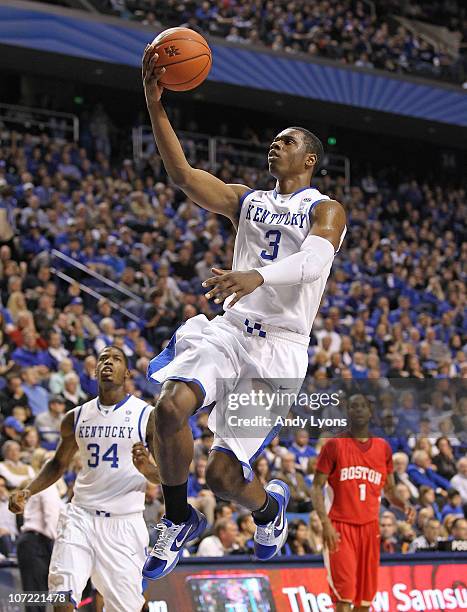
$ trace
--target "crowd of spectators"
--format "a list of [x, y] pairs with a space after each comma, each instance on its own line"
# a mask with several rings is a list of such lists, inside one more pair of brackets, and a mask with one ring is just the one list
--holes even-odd
[[[114, 13], [125, 18], [142, 20], [142, 24], [156, 28], [186, 24], [209, 35], [220, 37], [232, 43], [243, 45], [265, 45], [273, 50], [291, 53], [304, 53], [312, 56], [328, 58], [352, 66], [381, 69], [401, 73], [414, 73], [431, 78], [443, 78], [460, 81], [463, 77], [465, 69], [462, 56], [455, 58], [441, 45], [437, 48], [422, 38], [403, 27], [391, 17], [391, 11], [382, 3], [376, 5], [376, 13], [372, 11], [371, 4], [360, 0], [322, 0], [311, 3], [305, 0], [257, 0], [246, 3], [233, 0], [205, 0], [198, 2], [191, 0], [109, 0], [98, 4], [103, 8], [112, 9]], [[459, 9], [451, 8], [451, 13], [459, 13], [458, 18], [450, 20], [460, 32], [463, 28]], [[417, 17], [423, 16], [425, 8], [422, 2], [417, 2]], [[400, 8], [395, 0], [395, 12], [401, 14]], [[433, 14], [427, 8], [427, 17]], [[438, 6], [445, 3], [435, 2]]]
[[[33, 475], [33, 459], [38, 449], [55, 450], [62, 414], [96, 394], [95, 356], [106, 344], [116, 344], [127, 354], [132, 374], [127, 391], [153, 402], [157, 390], [144, 377], [149, 359], [163, 348], [179, 324], [200, 312], [212, 319], [220, 309], [205, 299], [201, 285], [213, 265], [230, 268], [235, 234], [227, 220], [200, 209], [169, 183], [156, 152], [141, 169], [130, 160], [113, 164], [102, 150], [92, 151], [48, 137], [12, 133], [0, 148], [0, 398], [2, 459], [0, 463], [1, 541], [7, 554], [9, 537], [17, 536], [5, 505], [5, 492]], [[307, 390], [332, 388], [337, 378], [350, 388], [360, 380], [370, 380], [377, 408], [377, 429], [392, 445], [399, 491], [419, 507], [417, 526], [407, 525], [401, 516], [386, 508], [381, 518], [384, 550], [412, 550], [429, 546], [434, 540], [465, 532], [464, 510], [467, 503], [467, 461], [466, 457], [467, 400], [451, 378], [465, 379], [467, 373], [465, 287], [466, 244], [463, 240], [466, 214], [465, 189], [409, 181], [394, 186], [369, 174], [356, 178], [348, 190], [343, 180], [329, 175], [316, 179], [317, 187], [346, 205], [349, 230], [342, 252], [338, 256], [311, 336]], [[296, 514], [284, 554], [304, 554], [322, 550], [320, 519], [313, 512], [309, 493], [321, 440], [312, 432], [285, 433], [270, 443], [254, 467], [263, 483], [277, 475], [289, 483], [292, 493], [289, 511]], [[192, 419], [196, 453], [188, 487], [191, 502], [207, 514], [212, 531], [197, 553], [220, 554], [250, 550], [252, 524], [240, 509], [217, 501], [206, 486], [204, 474], [212, 436], [207, 427], [207, 415], [203, 412]], [[274, 183], [266, 171], [234, 165], [225, 159], [217, 173], [223, 180], [271, 189]], [[155, 523], [163, 511], [159, 487], [147, 486], [146, 518]], [[80, 461], [76, 457], [61, 486], [61, 497], [69, 500]], [[117, 284], [111, 286], [70, 263], [83, 265]], [[84, 286], [105, 296], [97, 300], [84, 291]], [[53, 248], [67, 258], [53, 256]]]

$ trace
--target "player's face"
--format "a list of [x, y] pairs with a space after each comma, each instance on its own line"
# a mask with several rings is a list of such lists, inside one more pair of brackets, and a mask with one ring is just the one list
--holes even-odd
[[313, 156], [307, 151], [302, 132], [290, 129], [286, 129], [277, 135], [271, 144], [268, 155], [268, 164], [271, 175], [278, 179], [283, 177], [301, 174], [305, 171], [310, 169], [313, 165], [307, 165], [307, 161]]
[[114, 348], [106, 348], [99, 354], [97, 362], [96, 373], [99, 384], [104, 383], [110, 383], [114, 385], [123, 385], [129, 374], [128, 370], [126, 366], [123, 354], [118, 350]]
[[370, 422], [371, 416], [371, 409], [368, 402], [365, 397], [358, 395], [350, 399], [347, 410], [351, 425], [354, 425], [358, 427], [362, 427], [366, 426]]

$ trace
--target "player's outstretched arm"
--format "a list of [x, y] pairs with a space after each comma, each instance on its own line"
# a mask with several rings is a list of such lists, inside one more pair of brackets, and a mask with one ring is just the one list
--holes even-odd
[[57, 481], [65, 472], [78, 448], [75, 438], [74, 429], [74, 410], [67, 413], [64, 418], [61, 425], [61, 438], [55, 454], [53, 458], [45, 464], [37, 476], [24, 488], [10, 495], [9, 508], [13, 513], [22, 513], [26, 502], [29, 497], [46, 489]]
[[397, 492], [396, 487], [395, 481], [393, 473], [388, 474], [384, 489], [385, 496], [390, 503], [392, 505], [404, 511], [405, 512], [407, 521], [412, 524], [415, 520], [416, 516], [416, 511], [411, 505], [404, 502], [399, 496]]
[[155, 140], [166, 170], [172, 181], [185, 192], [187, 196], [200, 206], [212, 212], [223, 214], [236, 223], [240, 196], [247, 191], [248, 187], [243, 185], [227, 184], [205, 171], [194, 168], [188, 163], [180, 143], [172, 127], [160, 100], [163, 88], [157, 83], [166, 69], [155, 67], [158, 56], [153, 46], [148, 45], [145, 50], [142, 63], [142, 74], [146, 101], [151, 120]]
[[340, 536], [334, 528], [325, 510], [325, 503], [323, 489], [329, 476], [323, 472], [317, 471], [315, 475], [311, 489], [311, 499], [313, 508], [317, 513], [323, 526], [323, 542], [326, 548], [331, 552], [336, 551], [338, 547]]

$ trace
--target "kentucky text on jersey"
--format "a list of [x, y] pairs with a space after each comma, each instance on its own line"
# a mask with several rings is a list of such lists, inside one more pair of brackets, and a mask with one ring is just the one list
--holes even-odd
[[86, 425], [80, 425], [78, 432], [78, 437], [81, 438], [131, 438], [134, 427], [122, 426]]
[[364, 466], [351, 466], [349, 467], [345, 467], [340, 470], [340, 481], [352, 480], [354, 479], [367, 480], [371, 483], [377, 484], [377, 485], [381, 484], [382, 478], [382, 474], [368, 467]]
[[302, 229], [307, 222], [308, 214], [287, 212], [283, 213], [274, 213], [262, 207], [249, 203], [246, 213], [246, 220], [247, 220], [274, 225], [285, 225], [298, 226]]

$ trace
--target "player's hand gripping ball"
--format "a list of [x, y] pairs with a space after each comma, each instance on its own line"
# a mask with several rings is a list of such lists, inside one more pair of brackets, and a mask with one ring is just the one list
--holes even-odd
[[146, 88], [151, 84], [159, 89], [158, 100], [164, 88], [175, 91], [189, 91], [200, 85], [208, 76], [212, 63], [212, 55], [210, 47], [204, 37], [193, 30], [183, 27], [177, 27], [168, 29], [159, 34], [150, 45], [146, 47], [143, 59], [143, 78]]

